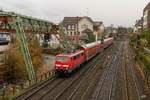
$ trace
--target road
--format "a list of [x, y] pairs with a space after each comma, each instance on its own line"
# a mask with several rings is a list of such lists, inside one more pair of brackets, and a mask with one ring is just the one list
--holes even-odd
[[53, 78], [49, 80], [44, 83], [37, 86], [37, 88], [33, 88], [25, 93], [21, 95], [16, 98], [18, 100], [150, 100], [150, 97], [146, 94], [148, 94], [146, 88], [144, 80], [141, 77], [141, 73], [139, 73], [139, 69], [135, 62], [134, 58], [134, 54], [132, 50], [129, 46], [129, 41], [127, 40], [122, 40], [124, 41], [117, 40], [112, 46], [108, 48], [102, 53], [101, 53], [87, 63], [82, 66], [82, 68], [75, 73], [69, 78], [61, 77]]

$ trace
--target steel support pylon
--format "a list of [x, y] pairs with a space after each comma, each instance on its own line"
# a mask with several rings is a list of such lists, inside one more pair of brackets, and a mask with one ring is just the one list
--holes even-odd
[[24, 30], [22, 26], [23, 23], [22, 22], [21, 18], [17, 16], [14, 16], [13, 18], [13, 22], [15, 23], [13, 23], [15, 30], [16, 28], [16, 33], [20, 42], [21, 51], [22, 51], [25, 62], [25, 63], [27, 70], [29, 79], [33, 84], [36, 80], [36, 77], [32, 62], [28, 46], [28, 44], [25, 34]]

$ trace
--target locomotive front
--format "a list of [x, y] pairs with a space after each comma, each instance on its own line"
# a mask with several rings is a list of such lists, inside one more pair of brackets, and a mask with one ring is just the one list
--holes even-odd
[[65, 74], [63, 73], [69, 73], [71, 65], [71, 60], [69, 56], [59, 55], [57, 55], [56, 58], [55, 63], [55, 67], [56, 73], [60, 74], [61, 73]]

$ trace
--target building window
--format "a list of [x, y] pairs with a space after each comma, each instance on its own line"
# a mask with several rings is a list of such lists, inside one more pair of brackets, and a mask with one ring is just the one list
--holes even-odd
[[71, 29], [71, 25], [68, 25], [68, 29]]
[[148, 16], [148, 11], [147, 9], [144, 13], [144, 16]]
[[88, 28], [88, 25], [84, 24], [80, 27], [83, 28], [85, 28], [83, 29]]
[[72, 29], [75, 29], [75, 25], [72, 25]]
[[75, 30], [74, 35], [77, 35]]
[[80, 35], [80, 32], [76, 32], [76, 35]]
[[68, 30], [67, 34], [70, 35], [70, 32]]
[[72, 36], [72, 32], [70, 30], [70, 36]]

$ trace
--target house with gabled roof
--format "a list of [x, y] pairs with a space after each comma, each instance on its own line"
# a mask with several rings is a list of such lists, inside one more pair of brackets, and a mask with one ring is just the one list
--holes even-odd
[[65, 29], [68, 36], [74, 40], [78, 40], [81, 39], [82, 36], [88, 33], [93, 34], [94, 32], [94, 24], [95, 24], [93, 20], [89, 17], [85, 17], [87, 16], [83, 17], [64, 17], [64, 18], [61, 24], [62, 24]]

